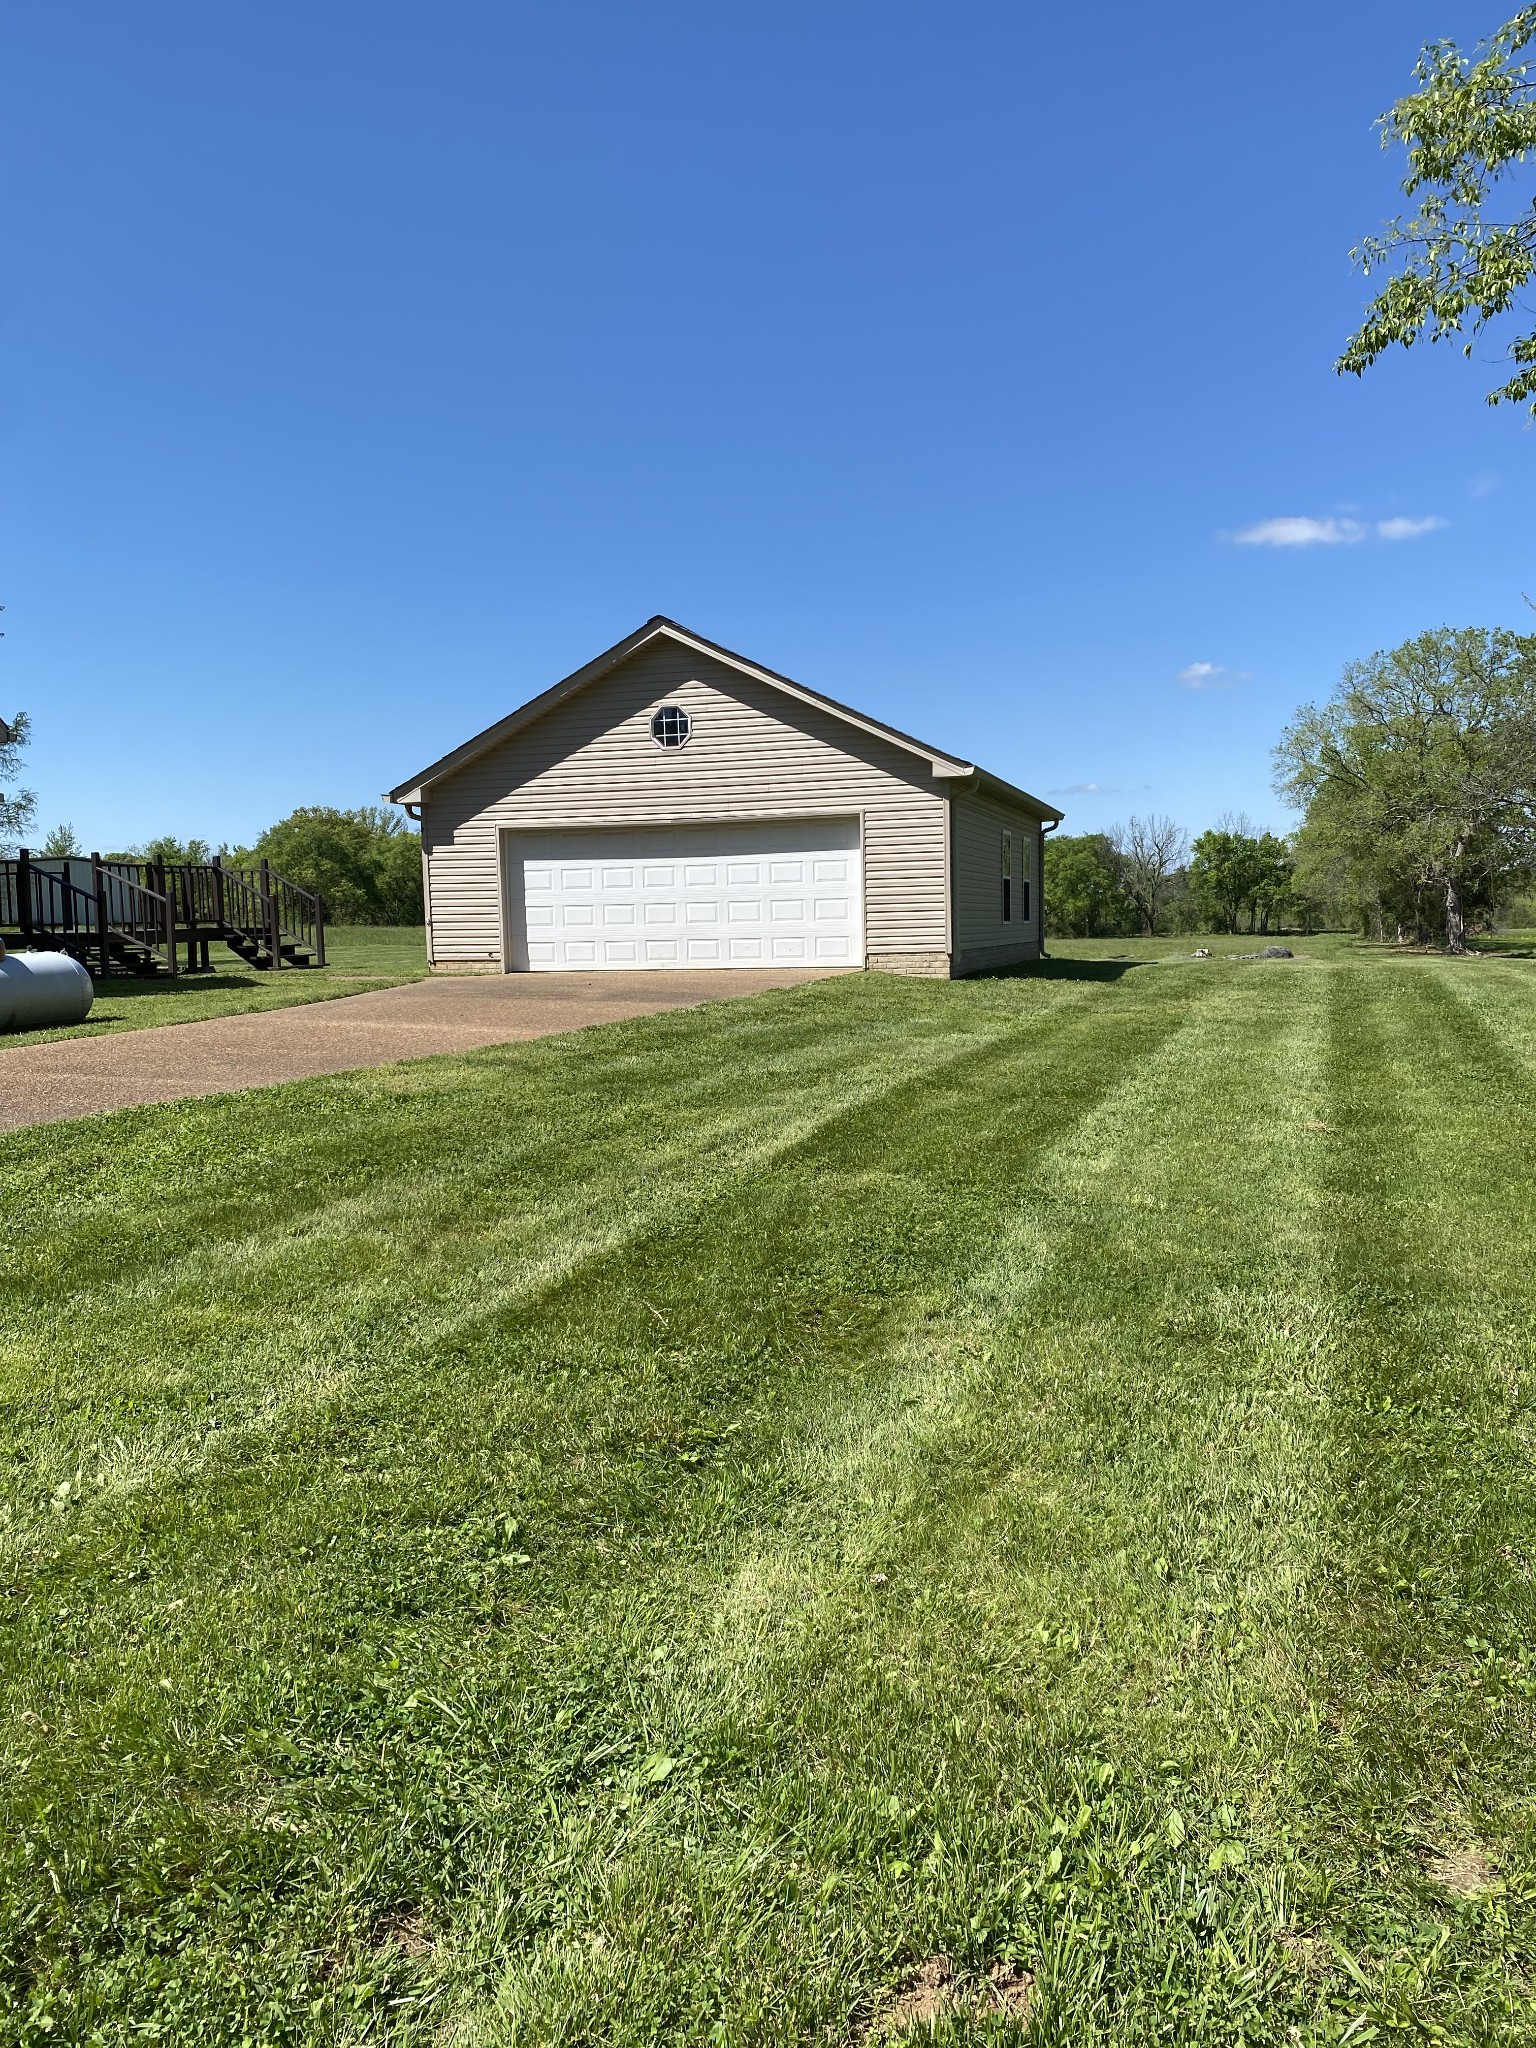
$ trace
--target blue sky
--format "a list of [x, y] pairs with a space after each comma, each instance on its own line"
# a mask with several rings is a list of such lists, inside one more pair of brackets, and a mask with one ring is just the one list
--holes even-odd
[[1397, 206], [1397, 167], [1371, 132], [1429, 35], [1475, 40], [1500, 14], [1401, 0], [1049, 10], [990, 4], [528, 5], [331, 0], [324, 6], [18, 0], [9, 12], [0, 162], [5, 228], [0, 712], [31, 711], [41, 815], [106, 848], [164, 831], [238, 841], [301, 802], [363, 803], [658, 611], [1056, 799], [1078, 830], [1155, 807], [1197, 829], [1231, 807], [1279, 824], [1268, 750], [1297, 703], [1329, 690], [1344, 661], [1438, 623], [1534, 624], [1533, 441], [1521, 416], [1484, 405], [1494, 366], [1423, 349], [1345, 382], [1330, 367], [1366, 296], [1346, 251]]

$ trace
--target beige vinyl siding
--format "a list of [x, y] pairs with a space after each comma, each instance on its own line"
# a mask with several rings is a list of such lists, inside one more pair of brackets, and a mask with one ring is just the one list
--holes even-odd
[[[867, 952], [948, 951], [945, 869], [946, 797], [928, 762], [696, 652], [665, 642], [649, 646], [518, 733], [432, 786], [425, 794], [421, 819], [428, 866], [431, 957], [436, 965], [481, 964], [503, 958], [499, 834], [508, 830], [825, 815], [862, 815]], [[682, 705], [694, 723], [687, 746], [664, 752], [650, 739], [649, 717], [662, 702]]]
[[[1033, 957], [1039, 947], [1039, 818], [1035, 814], [985, 794], [957, 791], [952, 804], [953, 832], [951, 852], [955, 914], [954, 948], [957, 970], [964, 971], [967, 965], [997, 964], [1004, 950], [1015, 949], [1019, 958]], [[1010, 923], [1002, 922], [1001, 855], [1003, 832], [1013, 834], [1014, 917]], [[1029, 919], [1022, 917], [1022, 883], [1029, 883]]]

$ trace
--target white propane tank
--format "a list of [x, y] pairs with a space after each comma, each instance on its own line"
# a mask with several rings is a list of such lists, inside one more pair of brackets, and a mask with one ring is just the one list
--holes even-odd
[[79, 1023], [88, 1016], [94, 997], [94, 986], [87, 970], [68, 954], [61, 952], [6, 953], [0, 944], [0, 1032], [35, 1029]]

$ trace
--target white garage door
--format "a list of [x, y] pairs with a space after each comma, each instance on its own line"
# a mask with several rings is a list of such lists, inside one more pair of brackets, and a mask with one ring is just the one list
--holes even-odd
[[515, 968], [539, 970], [861, 965], [863, 949], [858, 819], [820, 819], [779, 823], [508, 834], [507, 866]]

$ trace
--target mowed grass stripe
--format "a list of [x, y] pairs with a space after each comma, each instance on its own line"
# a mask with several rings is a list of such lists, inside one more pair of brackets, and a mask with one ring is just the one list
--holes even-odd
[[[1533, 1176], [1531, 1079], [1507, 1048], [1523, 1038], [1531, 982], [1517, 971], [1481, 983], [1476, 1021], [1466, 1013], [1459, 965], [1403, 961], [1334, 975], [1323, 1245], [1337, 1301], [1337, 1334], [1327, 1350], [1330, 1442], [1321, 1470], [1327, 1489], [1326, 1535], [1305, 1646], [1316, 1713], [1329, 1738], [1313, 1782], [1301, 1787], [1312, 1833], [1315, 1928], [1355, 1960], [1367, 2024], [1458, 2041], [1526, 2042], [1533, 2026], [1527, 1978], [1535, 1942], [1532, 1817], [1536, 1521], [1530, 1487], [1532, 1428], [1531, 1280], [1519, 1254]], [[1436, 1874], [1446, 1856], [1469, 1856], [1486, 1877], [1459, 1897]]]
[[[168, 1986], [148, 1947], [167, 1893], [198, 1936], [176, 1959], [176, 1984], [195, 1987], [204, 2025], [248, 2026], [253, 2003], [307, 2013], [316, 1991], [314, 1943], [327, 1944], [326, 1998], [373, 1990], [389, 1955], [357, 1946], [394, 1892], [441, 1893], [483, 1798], [506, 1799], [507, 1759], [538, 1743], [551, 1694], [572, 1684], [540, 1627], [571, 1628], [571, 1597], [646, 1562], [648, 1552], [777, 1509], [773, 1449], [802, 1393], [832, 1372], [877, 1363], [879, 1327], [914, 1286], [992, 1228], [991, 1178], [1082, 1112], [1122, 1066], [1176, 1026], [1185, 995], [1147, 1005], [1108, 988], [1068, 1043], [1031, 1029], [1029, 989], [1006, 992], [1020, 1020], [1012, 1040], [946, 1075], [895, 1089], [878, 1116], [846, 1113], [755, 1185], [748, 1175], [698, 1219], [685, 1215], [589, 1274], [507, 1314], [494, 1302], [476, 1339], [430, 1359], [430, 1379], [384, 1361], [335, 1414], [305, 1416], [236, 1470], [211, 1468], [80, 1522], [25, 1591], [35, 1633], [12, 1663], [49, 1713], [30, 1705], [17, 1849], [61, 1885], [53, 1936], [40, 1929], [31, 1975], [46, 1982], [51, 1939], [99, 1944], [93, 2004], [157, 2010]], [[448, 1778], [430, 1791], [418, 1781], [423, 1695], [456, 1726], [452, 1744], [430, 1743]], [[460, 1667], [490, 1637], [497, 1667], [495, 1693], [468, 1700]], [[498, 1811], [498, 1840], [538, 1855], [540, 1822], [524, 1791], [515, 1831]], [[725, 1473], [712, 1490], [688, 1484], [710, 1460]], [[251, 1947], [252, 1897], [262, 1898], [262, 1939]], [[577, 1672], [593, 1669], [595, 1645], [578, 1642]]]
[[[65, 1171], [54, 1177], [52, 1208], [16, 1197], [17, 1287], [0, 1314], [6, 1429], [24, 1455], [34, 1513], [24, 1516], [21, 1487], [10, 1494], [12, 1541], [67, 1485], [86, 1499], [169, 1475], [293, 1409], [335, 1397], [366, 1362], [453, 1344], [458, 1333], [642, 1235], [660, 1213], [674, 1219], [801, 1142], [819, 1126], [1019, 1029], [1018, 1006], [972, 1005], [958, 1029], [933, 1029], [919, 1007], [899, 1035], [856, 1004], [827, 1016], [807, 989], [795, 1005], [778, 998], [713, 1012], [714, 1034], [686, 1037], [687, 1065], [672, 1065], [678, 1018], [588, 1035], [563, 1056], [549, 1045], [418, 1064], [391, 1074], [322, 1082], [227, 1103], [97, 1120], [60, 1143], [94, 1161], [113, 1149], [107, 1121], [130, 1158], [143, 1129], [169, 1121], [172, 1174], [148, 1174], [153, 1204], [116, 1189], [110, 1202]], [[1092, 989], [1065, 981], [1029, 992], [1028, 1027], [1041, 1032]], [[751, 1063], [759, 1085], [743, 1092], [738, 1063]]]
[[[1280, 1761], [1310, 1739], [1302, 1687], [1279, 1646], [1309, 1576], [1316, 1510], [1310, 1478], [1317, 1410], [1304, 1383], [1316, 1340], [1299, 1315], [1314, 1174], [1306, 1105], [1324, 1075], [1323, 989], [1302, 982], [1264, 993], [1230, 981], [1204, 984], [1199, 1009], [1050, 1148], [999, 1214], [999, 1244], [904, 1331], [895, 1370], [834, 1405], [792, 1455], [802, 1496], [712, 1602], [697, 1586], [653, 1588], [628, 1617], [649, 1749], [696, 1763], [645, 1802], [577, 1796], [559, 1813], [574, 1865], [549, 1880], [551, 1927], [462, 2034], [467, 2041], [679, 2038], [850, 2039], [905, 1960], [947, 1952], [977, 1969], [999, 1954], [1027, 1958], [1039, 1973], [1034, 2023], [1042, 2040], [1152, 2039], [1195, 2009], [1229, 2030], [1287, 2007]], [[1152, 1231], [1191, 1202], [1215, 1227], [1198, 1306]], [[672, 1615], [692, 1601], [701, 1643], [671, 1644]], [[697, 1771], [698, 1757], [741, 1758], [729, 1775]]]

